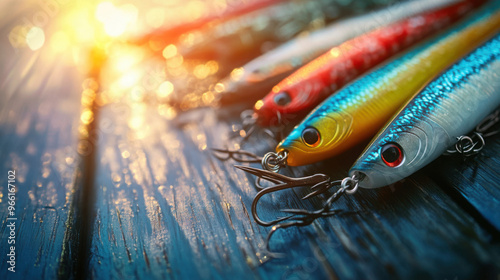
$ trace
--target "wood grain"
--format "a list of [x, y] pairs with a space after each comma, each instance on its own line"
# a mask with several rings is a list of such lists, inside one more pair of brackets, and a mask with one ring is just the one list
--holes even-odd
[[[50, 64], [41, 52], [34, 52], [26, 48], [22, 51], [13, 49], [8, 42], [2, 41], [0, 59], [2, 63], [0, 85], [0, 193], [4, 196], [0, 196], [0, 231], [2, 235], [0, 246], [0, 279], [57, 278], [61, 255], [65, 249], [64, 237], [68, 227], [67, 223], [70, 212], [79, 159], [77, 152], [78, 125], [80, 117], [81, 79], [74, 68], [52, 61]], [[8, 231], [7, 224], [7, 170], [15, 170], [16, 174], [16, 234], [16, 273], [7, 272], [6, 255], [10, 246], [7, 242]], [[8, 25], [1, 33], [2, 38], [7, 38], [5, 31], [11, 30]]]
[[[279, 231], [272, 239], [271, 249], [288, 254], [285, 259], [268, 260], [263, 252], [264, 240], [269, 229], [257, 225], [249, 214], [252, 199], [256, 192], [253, 186], [253, 179], [232, 167], [233, 162], [219, 162], [207, 151], [207, 147], [219, 147], [227, 141], [231, 123], [238, 119], [220, 120], [210, 109], [187, 113], [180, 124], [162, 117], [152, 105], [122, 103], [103, 107], [102, 118], [113, 125], [101, 134], [98, 153], [99, 165], [95, 185], [97, 189], [97, 215], [95, 221], [89, 268], [93, 277], [98, 279], [115, 278], [131, 275], [138, 278], [256, 278], [312, 279], [331, 278], [349, 279], [412, 278], [459, 279], [480, 276], [494, 278], [499, 272], [500, 255], [498, 245], [490, 243], [491, 234], [480, 225], [422, 171], [398, 185], [377, 190], [363, 190], [351, 197], [341, 199], [336, 207], [346, 212], [337, 216], [318, 220], [310, 226]], [[322, 200], [300, 201], [296, 195], [304, 192], [299, 191], [275, 195], [259, 204], [259, 212], [265, 220], [281, 215], [278, 209], [290, 207], [318, 207]], [[309, 174], [321, 170], [340, 178], [345, 175], [349, 164], [355, 155], [348, 154], [322, 164], [296, 170], [294, 175]], [[130, 124], [137, 116], [143, 118], [139, 127]], [[250, 142], [249, 147], [263, 145]]]
[[500, 157], [497, 155], [500, 150], [500, 139], [499, 134], [486, 139], [486, 145], [482, 151], [477, 155], [470, 158], [463, 158], [458, 156], [444, 157], [441, 158], [434, 164], [443, 167], [433, 173], [433, 178], [438, 181], [445, 191], [457, 201], [463, 201], [462, 206], [479, 219], [484, 219], [485, 227], [491, 226], [490, 230], [497, 239], [500, 238], [500, 183], [498, 179], [500, 176]]

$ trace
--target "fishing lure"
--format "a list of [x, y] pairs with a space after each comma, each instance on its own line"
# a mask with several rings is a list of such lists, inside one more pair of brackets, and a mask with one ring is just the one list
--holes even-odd
[[226, 21], [235, 17], [244, 15], [277, 4], [285, 0], [254, 0], [252, 1], [239, 1], [239, 3], [228, 3], [228, 8], [221, 13], [210, 14], [197, 20], [177, 25], [164, 29], [156, 30], [139, 38], [131, 40], [132, 43], [139, 44], [143, 44], [151, 42], [155, 42], [155, 44], [165, 45], [176, 42], [181, 35], [196, 30], [214, 22], [219, 22]]
[[[282, 154], [286, 153], [286, 164], [293, 166], [304, 165], [332, 157], [374, 135], [404, 103], [428, 82], [451, 64], [471, 51], [483, 42], [495, 35], [500, 29], [500, 2], [492, 2], [466, 20], [443, 35], [417, 47], [401, 57], [379, 68], [358, 80], [325, 101], [320, 105], [277, 146], [276, 151]], [[276, 153], [269, 153], [268, 158], [276, 157]]]
[[500, 35], [493, 39], [456, 64], [422, 91], [395, 117], [387, 127], [383, 129], [363, 153], [351, 169], [350, 176], [363, 188], [375, 188], [388, 185], [407, 177], [431, 162], [442, 154], [458, 140], [460, 136], [470, 131], [493, 110], [500, 105], [500, 80], [498, 76], [500, 72]]
[[262, 126], [276, 125], [278, 120], [306, 114], [327, 97], [352, 80], [366, 71], [406, 48], [463, 17], [465, 13], [484, 1], [476, 1], [466, 0], [441, 9], [414, 16], [378, 29], [348, 41], [332, 49], [301, 68], [276, 85], [266, 97], [255, 104], [254, 109], [257, 116], [257, 122]]
[[397, 0], [380, 1], [376, 0], [350, 1], [328, 0], [318, 0], [312, 1], [301, 0], [297, 1], [290, 1], [271, 6], [227, 21], [220, 24], [216, 24], [193, 33], [189, 40], [181, 41], [178, 47], [178, 52], [186, 59], [211, 59], [232, 62], [243, 58], [250, 59], [261, 52], [264, 43], [269, 44], [287, 41], [300, 32], [312, 28], [311, 23], [316, 22], [328, 23], [343, 16], [362, 13], [372, 8], [389, 4]]
[[256, 100], [272, 89], [272, 87], [301, 66], [315, 58], [331, 48], [368, 31], [420, 13], [456, 3], [456, 0], [416, 0], [407, 2], [401, 2], [378, 11], [336, 22], [307, 36], [303, 36], [293, 39], [254, 59], [240, 68], [235, 69], [233, 73], [216, 85], [215, 90], [221, 105], [225, 105], [241, 101], [241, 99], [253, 98]]
[[[340, 210], [330, 210], [331, 204], [345, 194], [352, 194], [359, 188], [376, 188], [385, 186], [406, 178], [431, 162], [444, 153], [449, 147], [454, 145], [461, 136], [476, 127], [476, 133], [482, 140], [480, 146], [484, 145], [484, 138], [497, 132], [484, 133], [499, 120], [500, 109], [476, 126], [484, 118], [492, 111], [500, 105], [500, 80], [497, 75], [500, 71], [500, 34], [452, 66], [417, 94], [389, 123], [368, 146], [349, 171], [349, 177], [333, 182], [327, 175], [321, 174], [300, 178], [290, 178], [270, 171], [241, 166], [236, 167], [277, 184], [261, 190], [256, 196], [252, 204], [252, 214], [258, 223], [265, 226], [274, 225], [267, 238], [267, 249], [271, 235], [280, 228], [308, 225], [317, 218], [336, 214]], [[297, 187], [309, 187], [313, 191], [303, 198], [308, 198], [320, 194], [337, 185], [341, 185], [339, 189], [329, 197], [321, 209], [314, 211], [298, 209], [286, 209], [281, 211], [292, 215], [271, 221], [262, 221], [257, 214], [257, 203], [262, 196], [280, 190]], [[468, 150], [480, 149], [471, 145]]]

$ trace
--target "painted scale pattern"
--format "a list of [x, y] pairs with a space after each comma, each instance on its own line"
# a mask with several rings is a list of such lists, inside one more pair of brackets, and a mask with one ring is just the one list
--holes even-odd
[[[290, 116], [294, 114], [305, 114], [334, 92], [366, 71], [426, 37], [458, 20], [474, 7], [484, 2], [467, 0], [456, 3], [447, 7], [413, 16], [391, 24], [345, 42], [329, 51], [302, 67], [275, 86], [269, 94], [261, 101], [256, 103], [254, 108], [260, 124], [264, 126], [272, 124], [278, 112], [283, 116]], [[290, 103], [283, 105], [276, 104], [275, 98], [284, 92], [289, 95]]]
[[[428, 157], [422, 163], [430, 162], [452, 144], [453, 146], [456, 134], [464, 134], [468, 132], [477, 124], [477, 120], [484, 118], [489, 112], [500, 104], [500, 92], [488, 80], [498, 80], [500, 72], [500, 34], [496, 37], [454, 65], [442, 75], [431, 83], [423, 90], [398, 114], [369, 146], [353, 167], [350, 173], [357, 172], [365, 172], [373, 168], [380, 160], [380, 147], [390, 143], [397, 143], [405, 132], [411, 133], [415, 128], [425, 132], [427, 126], [426, 122], [434, 120], [439, 121], [441, 127], [446, 130], [447, 137], [439, 137], [442, 141], [434, 143], [440, 148], [436, 152], [421, 156]], [[403, 149], [403, 153], [408, 148], [415, 150], [420, 147], [408, 146]], [[470, 98], [481, 100], [477, 102], [468, 102]], [[475, 104], [480, 104], [480, 108], [475, 108]], [[376, 171], [381, 174], [381, 169]], [[484, 85], [481, 89], [478, 85]], [[400, 166], [404, 169], [409, 167]], [[385, 166], [380, 163], [381, 168]], [[393, 181], [399, 179], [394, 177]], [[421, 163], [419, 167], [423, 167]]]
[[[399, 139], [400, 133], [412, 128], [416, 125], [422, 117], [427, 116], [440, 108], [441, 103], [452, 98], [458, 98], [456, 88], [462, 87], [469, 79], [471, 75], [479, 74], [494, 61], [499, 59], [500, 53], [500, 36], [495, 38], [487, 44], [468, 56], [448, 70], [448, 71], [433, 82], [420, 93], [409, 104], [387, 128], [387, 133], [380, 142], [380, 144], [395, 142]], [[372, 152], [366, 159], [365, 164], [373, 161], [380, 156], [378, 152]], [[363, 164], [358, 167], [364, 169]]]
[[[404, 55], [364, 76], [325, 101], [306, 117], [277, 147], [276, 151], [288, 150], [288, 165], [295, 166], [309, 164], [334, 156], [353, 146], [363, 140], [373, 136], [394, 114], [411, 97], [429, 81], [457, 60], [497, 33], [500, 27], [500, 2], [491, 2], [467, 20], [440, 36], [426, 43], [415, 48]], [[309, 127], [317, 128], [321, 136], [321, 142], [316, 147], [308, 147], [301, 138], [302, 131]]]

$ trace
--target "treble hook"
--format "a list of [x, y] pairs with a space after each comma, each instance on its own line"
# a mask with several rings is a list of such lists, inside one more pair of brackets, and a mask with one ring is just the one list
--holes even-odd
[[[242, 150], [235, 150], [223, 149], [211, 148], [211, 149], [214, 153], [215, 157], [222, 161], [226, 161], [232, 159], [240, 163], [258, 163], [262, 162], [262, 157], [250, 152]], [[226, 156], [225, 158], [217, 154], [225, 154]]]
[[[265, 226], [273, 226], [266, 239], [265, 253], [274, 258], [281, 258], [283, 254], [270, 251], [269, 246], [271, 237], [278, 229], [296, 226], [304, 226], [309, 225], [318, 218], [335, 215], [344, 211], [340, 210], [332, 210], [330, 206], [345, 194], [353, 194], [359, 189], [359, 181], [355, 174], [342, 180], [332, 181], [329, 176], [322, 174], [317, 174], [300, 178], [293, 178], [270, 171], [244, 166], [234, 166], [237, 168], [254, 175], [261, 179], [269, 181], [275, 184], [275, 185], [263, 189], [257, 193], [252, 202], [252, 206], [251, 210], [255, 221], [260, 225]], [[281, 209], [280, 212], [292, 214], [288, 216], [269, 221], [264, 221], [258, 216], [257, 209], [257, 204], [264, 195], [286, 189], [290, 189], [296, 187], [309, 187], [312, 192], [301, 198], [306, 199], [323, 193], [334, 186], [341, 187], [334, 193], [330, 195], [324, 204], [320, 209], [313, 211], [302, 209]]]
[[266, 226], [274, 225], [282, 221], [287, 220], [295, 216], [295, 214], [290, 216], [280, 218], [270, 221], [264, 221], [258, 216], [257, 209], [257, 205], [259, 201], [264, 195], [278, 191], [298, 187], [324, 188], [328, 188], [328, 186], [331, 182], [329, 176], [322, 174], [317, 174], [310, 176], [299, 178], [293, 178], [270, 171], [244, 166], [234, 166], [237, 168], [254, 175], [260, 178], [274, 183], [275, 185], [265, 188], [264, 188], [257, 193], [252, 203], [252, 214], [255, 220], [259, 225]]
[[500, 129], [495, 130], [488, 132], [487, 131], [500, 122], [500, 109], [498, 109], [488, 116], [476, 126], [476, 130], [477, 132], [482, 134], [484, 138], [492, 136], [499, 133]]
[[[240, 115], [240, 116], [242, 123], [242, 128], [239, 132], [234, 138], [238, 136], [242, 137], [241, 138], [240, 145], [241, 145], [247, 141], [250, 137], [252, 135], [256, 132], [258, 127], [257, 122], [258, 124], [258, 119], [257, 115], [252, 111], [254, 110], [244, 110]], [[275, 136], [274, 132], [269, 129], [263, 129], [264, 134], [268, 136], [270, 138], [274, 140], [275, 140]]]
[[[246, 142], [250, 137], [252, 135], [258, 131], [258, 122], [259, 118], [254, 112], [250, 109], [242, 112], [240, 115], [242, 125], [242, 128], [233, 136], [231, 138], [241, 137], [240, 142], [240, 146]], [[264, 135], [271, 139], [277, 143], [283, 138], [283, 131], [282, 127], [276, 126], [278, 127], [265, 128], [261, 128], [260, 131], [262, 131]], [[281, 113], [277, 111], [277, 116], [278, 124], [281, 125], [282, 120]]]
[[276, 258], [282, 258], [284, 254], [271, 251], [269, 247], [271, 237], [279, 228], [286, 228], [294, 226], [305, 226], [309, 225], [318, 218], [332, 216], [345, 211], [342, 210], [330, 210], [331, 205], [346, 193], [349, 194], [355, 193], [359, 185], [356, 176], [351, 177], [348, 177], [341, 180], [340, 188], [333, 194], [329, 197], [324, 205], [321, 209], [314, 211], [310, 211], [302, 209], [283, 209], [282, 211], [293, 215], [288, 218], [286, 222], [279, 224], [273, 226], [267, 236], [265, 249], [267, 254], [271, 257]]
[[458, 153], [466, 157], [474, 155], [478, 153], [484, 148], [485, 144], [485, 138], [490, 137], [499, 133], [500, 131], [499, 129], [493, 130], [492, 128], [500, 122], [500, 110], [499, 108], [480, 122], [472, 133], [468, 135], [464, 135], [457, 137], [457, 141], [451, 149], [447, 150], [445, 154], [449, 155]]
[[256, 131], [257, 125], [257, 118], [253, 110], [244, 110], [240, 115], [242, 121], [242, 125], [244, 133], [244, 135], [238, 134], [242, 137], [241, 142], [242, 143], [246, 142], [252, 134]]
[[270, 127], [274, 127], [274, 131], [273, 131], [270, 129], [266, 129], [267, 132], [269, 136], [273, 138], [278, 140], [278, 143], [282, 138], [283, 140], [283, 126], [284, 124], [282, 116], [280, 112], [279, 111], [275, 111], [277, 120], [275, 125], [274, 125]]
[[[485, 145], [484, 135], [476, 131], [470, 136], [464, 135], [457, 137], [457, 141], [453, 147], [445, 152], [449, 155], [457, 153], [467, 157], [474, 155], [480, 152]], [[474, 139], [477, 138], [477, 140]]]
[[230, 136], [230, 139], [240, 138], [240, 146], [247, 141], [252, 134], [256, 131], [257, 125], [257, 117], [253, 112], [252, 110], [246, 110], [242, 112], [241, 112], [240, 116], [241, 122], [241, 127], [237, 129], [233, 127], [233, 135]]
[[325, 211], [321, 213], [317, 214], [311, 214], [307, 213], [307, 214], [300, 217], [296, 215], [290, 218], [290, 221], [275, 225], [271, 229], [266, 238], [265, 245], [265, 254], [273, 258], [283, 258], [286, 254], [270, 251], [270, 241], [275, 232], [280, 229], [283, 229], [295, 226], [300, 227], [309, 225], [318, 218], [332, 216], [337, 214], [343, 212], [342, 210], [332, 210], [330, 211]]

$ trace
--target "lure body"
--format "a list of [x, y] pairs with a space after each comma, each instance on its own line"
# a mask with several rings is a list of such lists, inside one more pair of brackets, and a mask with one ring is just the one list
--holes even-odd
[[383, 26], [410, 16], [457, 2], [456, 0], [416, 0], [397, 4], [368, 14], [347, 19], [334, 23], [323, 29], [313, 32], [309, 35], [293, 39], [245, 64], [241, 69], [237, 69], [240, 75], [231, 75], [221, 82], [222, 88], [220, 92], [221, 103], [230, 103], [224, 101], [232, 98], [236, 99], [246, 95], [260, 98], [259, 93], [265, 93], [270, 91], [272, 87], [294, 71], [331, 48], [368, 31]]
[[379, 6], [386, 5], [396, 0], [379, 1], [375, 0], [351, 1], [327, 0], [318, 0], [312, 1], [301, 0], [297, 1], [290, 1], [268, 7], [227, 21], [220, 24], [210, 25], [198, 32], [192, 33], [191, 40], [181, 41], [177, 51], [187, 59], [212, 59], [231, 62], [242, 57], [250, 58], [261, 52], [264, 43], [278, 43], [287, 41], [300, 32], [311, 28], [311, 22], [321, 22], [328, 23], [343, 16], [362, 13], [369, 9]]
[[336, 155], [372, 136], [417, 92], [442, 71], [482, 43], [496, 34], [500, 28], [500, 2], [492, 2], [468, 19], [439, 37], [421, 45], [395, 60], [381, 67], [361, 78], [328, 99], [320, 105], [277, 146], [276, 151], [288, 150], [288, 164], [294, 166], [307, 164], [319, 161]]
[[[206, 25], [218, 21], [223, 21], [231, 19], [235, 17], [244, 15], [279, 3], [286, 0], [255, 0], [244, 3], [235, 3], [222, 12], [223, 13], [210, 14], [197, 20], [181, 24], [175, 25], [171, 27], [154, 31], [132, 41], [135, 43], [140, 44], [148, 43], [150, 40], [163, 45], [175, 42], [181, 35], [195, 30], [201, 28]], [[245, 2], [244, 0], [239, 2]]]
[[400, 180], [412, 174], [438, 157], [457, 141], [457, 137], [469, 132], [484, 118], [500, 104], [500, 36], [497, 36], [450, 68], [442, 75], [431, 83], [408, 103], [392, 121], [379, 134], [360, 157], [351, 169], [350, 174], [358, 176], [361, 187], [372, 188], [384, 186]]
[[296, 115], [304, 115], [334, 92], [366, 71], [415, 43], [463, 17], [465, 13], [483, 2], [467, 0], [437, 10], [429, 11], [419, 15], [413, 16], [373, 31], [348, 41], [332, 49], [301, 68], [275, 86], [272, 90], [263, 100], [256, 103], [254, 108], [260, 124], [264, 126], [273, 124], [277, 118], [277, 113], [282, 118], [292, 117]]

